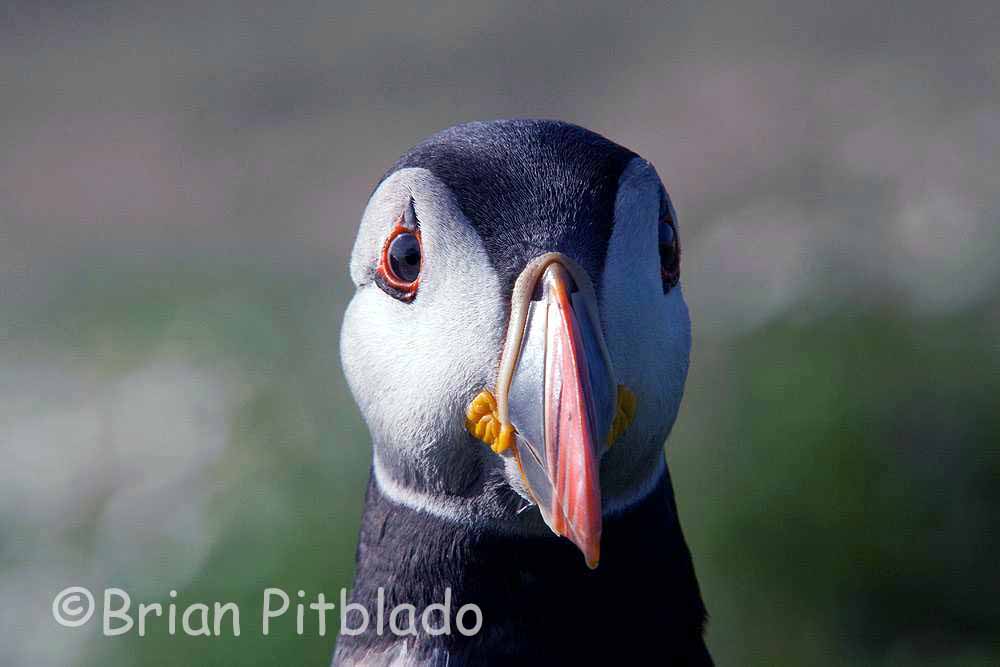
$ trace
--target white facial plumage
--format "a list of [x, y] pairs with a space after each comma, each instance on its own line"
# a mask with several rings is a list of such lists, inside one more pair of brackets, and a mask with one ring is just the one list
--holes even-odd
[[[402, 168], [379, 184], [366, 208], [351, 258], [351, 276], [357, 290], [346, 312], [341, 339], [342, 362], [351, 389], [373, 436], [375, 481], [385, 495], [408, 506], [459, 521], [495, 521], [512, 530], [546, 531], [536, 512], [519, 513], [497, 500], [499, 486], [505, 484], [527, 499], [513, 456], [499, 456], [466, 432], [464, 415], [469, 402], [481, 389], [494, 387], [509, 314], [502, 284], [473, 225], [465, 217], [448, 188], [426, 168]], [[614, 222], [598, 296], [602, 324], [617, 380], [635, 391], [639, 406], [633, 423], [600, 463], [605, 514], [615, 513], [644, 496], [664, 472], [662, 446], [676, 418], [687, 372], [691, 340], [689, 316], [679, 283], [663, 295], [658, 248], [660, 181], [650, 163], [635, 157], [619, 179]], [[411, 198], [422, 235], [422, 260], [419, 290], [413, 302], [404, 303], [385, 293], [375, 282], [375, 268], [388, 235]]]
[[660, 180], [653, 166], [642, 158], [634, 158], [620, 177], [615, 206], [615, 222], [606, 258], [600, 293], [600, 308], [608, 346], [618, 381], [632, 389], [639, 399], [634, 421], [603, 459], [601, 470], [602, 486], [605, 490], [605, 513], [613, 513], [640, 499], [664, 472], [663, 445], [677, 417], [688, 369], [691, 344], [691, 324], [680, 281], [663, 295], [658, 246], [658, 230], [660, 210]]

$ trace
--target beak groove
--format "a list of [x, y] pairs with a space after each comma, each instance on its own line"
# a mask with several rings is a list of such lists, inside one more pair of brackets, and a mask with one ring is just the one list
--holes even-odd
[[602, 522], [599, 461], [607, 446], [616, 413], [617, 388], [597, 314], [596, 300], [586, 274], [566, 257], [552, 252], [529, 265], [518, 280], [512, 302], [512, 315], [497, 388], [497, 411], [501, 423], [512, 424], [516, 432], [515, 449], [525, 485], [552, 531], [571, 540], [581, 551], [589, 568], [598, 566]]

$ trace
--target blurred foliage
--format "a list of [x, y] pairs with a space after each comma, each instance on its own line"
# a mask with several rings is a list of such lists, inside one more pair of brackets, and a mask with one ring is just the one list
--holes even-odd
[[995, 664], [999, 657], [1000, 579], [994, 571], [1000, 552], [995, 516], [1000, 507], [1000, 357], [995, 309], [951, 317], [921, 320], [889, 308], [804, 322], [786, 317], [733, 343], [715, 369], [695, 363], [684, 415], [668, 449], [686, 527], [712, 614], [710, 641], [721, 664], [901, 664], [927, 661], [944, 664]]

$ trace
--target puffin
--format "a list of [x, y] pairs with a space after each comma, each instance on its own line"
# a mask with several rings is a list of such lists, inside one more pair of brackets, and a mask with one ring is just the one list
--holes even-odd
[[707, 615], [679, 518], [663, 446], [679, 411], [689, 365], [691, 326], [680, 277], [680, 241], [675, 210], [654, 166], [639, 155], [585, 128], [556, 120], [514, 119], [464, 123], [432, 135], [401, 156], [376, 185], [365, 208], [350, 259], [350, 276], [356, 288], [345, 313], [339, 346], [347, 383], [372, 436], [372, 465], [358, 541], [355, 576], [333, 656], [333, 666], [396, 665], [402, 666], [623, 664], [712, 665], [704, 638]]

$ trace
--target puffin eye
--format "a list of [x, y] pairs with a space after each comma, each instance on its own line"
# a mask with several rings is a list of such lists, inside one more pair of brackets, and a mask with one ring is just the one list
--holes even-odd
[[419, 229], [412, 230], [402, 225], [397, 225], [385, 242], [376, 272], [376, 282], [382, 290], [391, 296], [405, 302], [411, 301], [415, 296], [418, 288], [422, 257], [420, 233]]
[[414, 234], [407, 232], [396, 235], [387, 248], [389, 267], [394, 278], [403, 283], [412, 283], [419, 277], [421, 256], [420, 242]]
[[670, 289], [676, 285], [679, 279], [680, 271], [680, 245], [675, 223], [669, 212], [661, 221], [659, 225], [659, 253], [661, 273], [664, 294], [668, 293]]

